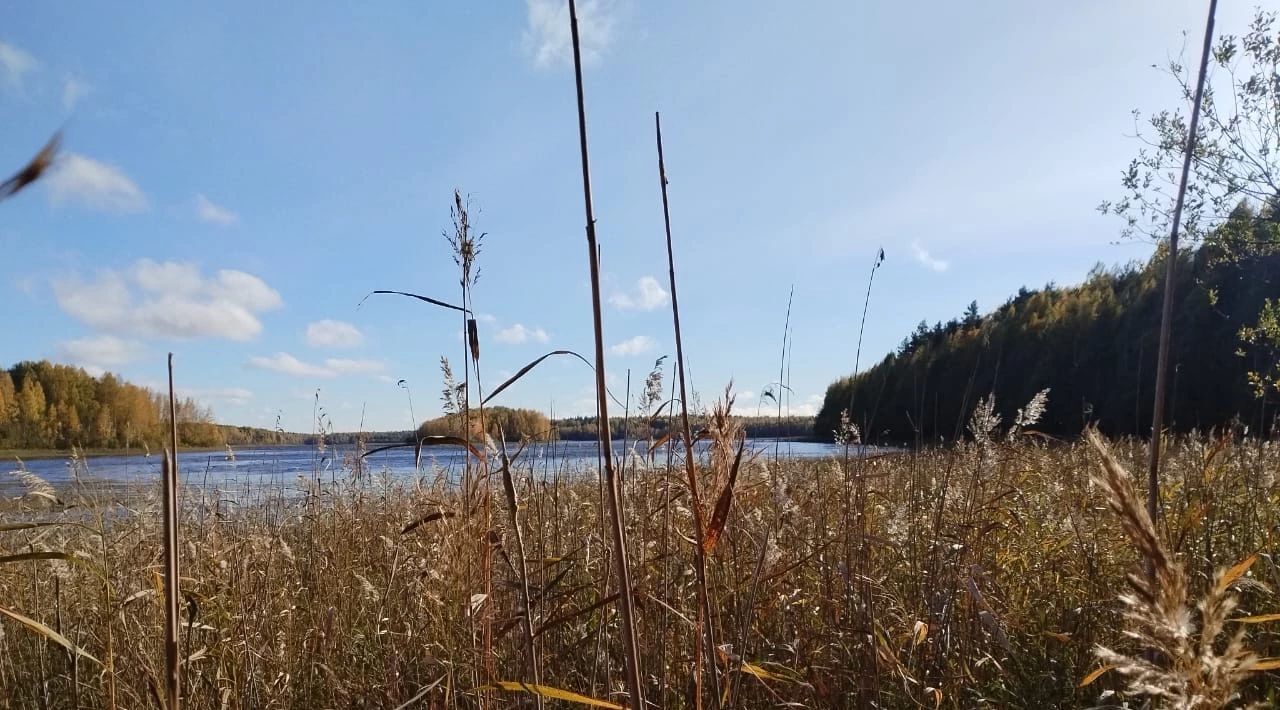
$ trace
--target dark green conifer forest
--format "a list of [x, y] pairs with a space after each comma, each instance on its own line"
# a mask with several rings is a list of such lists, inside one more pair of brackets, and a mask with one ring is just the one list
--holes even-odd
[[[1151, 377], [1156, 364], [1164, 263], [1163, 251], [1147, 262], [1112, 268], [1096, 267], [1079, 286], [1024, 289], [983, 317], [973, 303], [961, 317], [932, 325], [921, 322], [893, 353], [855, 377], [843, 377], [830, 385], [815, 424], [817, 435], [830, 437], [845, 409], [870, 442], [928, 443], [964, 435], [965, 418], [978, 399], [992, 394], [1006, 422], [1039, 391], [1049, 388], [1048, 409], [1035, 429], [1054, 436], [1071, 437], [1093, 422], [1109, 435], [1148, 434], [1152, 415]], [[1234, 250], [1227, 259], [1218, 241], [1178, 255], [1168, 422], [1174, 431], [1206, 430], [1237, 424], [1255, 433], [1272, 430], [1279, 393], [1272, 382], [1276, 365], [1273, 302], [1280, 301], [1280, 257], [1270, 249]]]

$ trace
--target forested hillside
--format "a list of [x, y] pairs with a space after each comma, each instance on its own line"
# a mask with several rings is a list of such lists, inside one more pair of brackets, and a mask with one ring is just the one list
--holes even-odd
[[[766, 438], [782, 437], [787, 438], [810, 437], [813, 432], [813, 418], [802, 416], [785, 416], [781, 418], [766, 416], [743, 416], [739, 418], [747, 437]], [[667, 416], [660, 416], [652, 421], [640, 416], [633, 416], [628, 419], [623, 417], [610, 417], [610, 424], [612, 439], [638, 439], [659, 438], [665, 433], [672, 420]], [[559, 438], [565, 440], [594, 440], [599, 437], [595, 417], [572, 417], [556, 420], [556, 426]], [[696, 430], [704, 428], [706, 416], [691, 413], [691, 426]]]
[[[67, 449], [73, 446], [104, 449], [148, 446], [153, 449], [162, 449], [168, 439], [169, 408], [166, 397], [149, 389], [128, 383], [109, 373], [96, 378], [80, 368], [43, 361], [27, 361], [0, 372], [0, 448]], [[271, 443], [301, 443], [300, 435], [246, 427], [231, 427], [214, 424], [212, 411], [189, 398], [176, 402], [180, 445], [194, 447]]]
[[[1164, 256], [1156, 255], [1150, 262], [1109, 269], [1096, 267], [1081, 286], [1023, 290], [985, 317], [972, 305], [963, 317], [930, 326], [922, 321], [894, 352], [855, 378], [844, 377], [830, 385], [815, 425], [818, 435], [830, 437], [845, 408], [870, 441], [923, 442], [956, 437], [977, 400], [992, 393], [1006, 422], [1038, 391], [1050, 388], [1048, 410], [1036, 428], [1048, 434], [1071, 436], [1093, 422], [1109, 435], [1149, 434], [1164, 268]], [[1254, 431], [1270, 427], [1275, 407], [1275, 387], [1254, 387], [1249, 374], [1274, 370], [1274, 354], [1268, 347], [1242, 342], [1240, 329], [1254, 325], [1280, 292], [1280, 256], [1262, 250], [1225, 259], [1210, 245], [1178, 257], [1170, 370], [1169, 423], [1174, 430], [1207, 429], [1231, 422], [1236, 417]]]
[[[483, 409], [484, 426], [490, 436], [496, 439], [503, 437], [513, 442], [526, 438], [542, 441], [554, 439], [555, 430], [546, 416], [534, 410], [494, 406]], [[454, 413], [425, 421], [416, 432], [420, 436], [457, 436], [463, 433], [464, 414]], [[480, 438], [481, 410], [470, 410], [470, 425], [468, 429], [472, 438]]]

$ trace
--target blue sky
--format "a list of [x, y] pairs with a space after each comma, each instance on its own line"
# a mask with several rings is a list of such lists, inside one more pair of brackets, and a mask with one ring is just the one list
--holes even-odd
[[[402, 289], [454, 300], [458, 276], [443, 237], [455, 186], [472, 197], [474, 224], [487, 233], [474, 305], [482, 315], [483, 373], [490, 386], [549, 348], [591, 351], [591, 319], [566, 10], [555, 0], [482, 3], [220, 3], [198, 7], [159, 2], [18, 4], [0, 10], [0, 166], [18, 167], [60, 126], [66, 152], [53, 176], [0, 209], [0, 364], [47, 357], [155, 385], [163, 380], [165, 352], [175, 352], [181, 389], [212, 406], [221, 421], [310, 431], [315, 392], [338, 430], [400, 428], [420, 419], [439, 413], [439, 357], [462, 358], [455, 317], [401, 298], [359, 300], [374, 288]], [[1198, 44], [1205, 4], [1187, 1], [1039, 3], [660, 2], [583, 0], [588, 117], [605, 296], [609, 375], [619, 393], [628, 367], [638, 384], [659, 355], [673, 353], [652, 116], [662, 110], [687, 351], [695, 387], [708, 403], [732, 377], [749, 412], [776, 373], [788, 290], [795, 285], [791, 410], [812, 413], [831, 379], [851, 371], [867, 271], [880, 245], [888, 256], [877, 277], [863, 348], [863, 364], [882, 358], [919, 322], [950, 319], [975, 298], [986, 312], [1023, 285], [1079, 282], [1093, 264], [1144, 258], [1150, 245], [1117, 242], [1121, 224], [1093, 208], [1120, 193], [1118, 176], [1136, 149], [1131, 111], [1169, 107], [1177, 88], [1151, 65]], [[593, 410], [590, 373], [580, 363], [551, 361], [502, 395], [505, 404], [579, 415]], [[1242, 31], [1252, 8], [1227, 4], [1219, 10], [1219, 31]]]

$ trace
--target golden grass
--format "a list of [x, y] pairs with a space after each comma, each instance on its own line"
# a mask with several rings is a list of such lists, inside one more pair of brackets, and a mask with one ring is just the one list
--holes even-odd
[[[707, 581], [719, 637], [720, 691], [729, 707], [775, 707], [785, 702], [811, 707], [968, 708], [1117, 707], [1131, 680], [1170, 685], [1194, 676], [1203, 688], [1241, 685], [1240, 703], [1277, 703], [1275, 672], [1232, 676], [1248, 658], [1280, 656], [1280, 625], [1264, 620], [1280, 603], [1261, 587], [1280, 584], [1274, 552], [1280, 525], [1280, 450], [1252, 440], [1225, 445], [1194, 437], [1172, 443], [1165, 476], [1165, 528], [1153, 536], [1132, 504], [1108, 510], [1108, 467], [1086, 443], [1052, 445], [1022, 435], [1012, 442], [992, 436], [981, 444], [859, 461], [774, 461], [762, 456], [741, 465], [723, 533], [707, 559]], [[595, 480], [543, 474], [516, 457], [509, 490], [496, 480], [491, 505], [515, 513], [523, 538], [517, 541], [511, 515], [492, 515], [494, 530], [483, 530], [482, 485], [460, 492], [440, 474], [406, 482], [367, 476], [357, 483], [301, 483], [300, 495], [267, 494], [244, 506], [225, 502], [234, 495], [184, 491], [182, 526], [182, 645], [185, 708], [337, 707], [475, 707], [483, 696], [502, 707], [539, 697], [553, 707], [573, 694], [627, 707], [613, 559]], [[0, 555], [59, 552], [0, 563], [0, 606], [37, 622], [68, 641], [69, 648], [8, 617], [0, 619], [0, 707], [151, 707], [164, 682], [159, 492], [131, 498], [88, 485], [58, 492], [58, 505], [40, 495], [4, 502]], [[647, 700], [662, 707], [691, 707], [698, 605], [687, 488], [679, 465], [627, 472], [623, 498]], [[1166, 563], [1159, 588], [1118, 601], [1127, 573], [1141, 574], [1137, 551]], [[1144, 649], [1171, 643], [1151, 628], [1161, 620], [1194, 618], [1197, 631], [1181, 646], [1152, 661]], [[1110, 445], [1117, 469], [1140, 465], [1145, 447], [1127, 440]], [[495, 558], [491, 594], [485, 596], [475, 563], [489, 545]], [[1102, 645], [1104, 661], [1134, 671], [1104, 673], [1083, 687]], [[708, 490], [719, 491], [725, 474], [709, 465], [699, 471]], [[482, 622], [493, 624], [493, 658], [483, 659]], [[501, 681], [481, 694], [487, 661]], [[61, 524], [21, 528], [24, 520]], [[525, 675], [534, 657], [539, 678]]]

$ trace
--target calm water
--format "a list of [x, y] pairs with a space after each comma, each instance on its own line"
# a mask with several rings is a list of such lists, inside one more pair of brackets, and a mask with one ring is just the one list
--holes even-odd
[[[328, 447], [323, 453], [308, 445], [233, 449], [231, 457], [225, 452], [192, 452], [179, 454], [178, 461], [183, 481], [190, 486], [226, 488], [276, 486], [287, 489], [297, 486], [299, 478], [319, 478], [326, 482], [350, 476], [353, 446]], [[405, 447], [372, 454], [365, 459], [366, 470], [375, 475], [389, 475], [394, 478], [412, 478], [416, 473], [433, 474], [437, 471], [451, 473], [461, 468], [464, 454], [452, 447], [424, 448], [420, 470], [415, 471], [413, 447]], [[530, 445], [518, 458], [519, 468], [547, 474], [556, 472], [594, 470], [597, 461], [598, 445], [590, 440]], [[102, 456], [85, 459], [81, 464], [80, 476], [96, 482], [111, 484], [146, 484], [158, 481], [161, 474], [161, 456], [136, 454], [131, 456]], [[26, 461], [24, 467], [57, 487], [69, 483], [73, 477], [72, 462], [67, 457]], [[844, 449], [833, 444], [810, 442], [784, 441], [777, 444], [782, 457], [810, 459], [841, 455]], [[748, 440], [748, 448], [771, 458], [775, 448], [774, 440]], [[20, 484], [11, 476], [0, 475], [0, 491], [10, 494]], [[0, 474], [18, 467], [13, 461], [0, 463]], [[624, 453], [621, 442], [615, 442], [614, 451], [620, 462]], [[665, 464], [665, 448], [655, 453], [655, 461]], [[644, 446], [632, 444], [626, 451], [644, 453]], [[508, 451], [514, 454], [517, 445], [509, 444]]]

